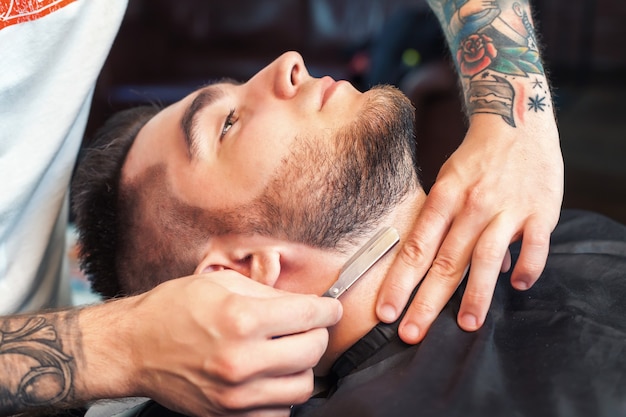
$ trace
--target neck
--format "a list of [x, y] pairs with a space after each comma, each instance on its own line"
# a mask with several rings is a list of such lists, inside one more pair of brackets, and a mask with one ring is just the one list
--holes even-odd
[[[341, 297], [344, 313], [340, 322], [329, 330], [329, 344], [326, 352], [315, 369], [315, 373], [320, 376], [326, 374], [336, 359], [351, 346], [373, 328], [378, 322], [375, 310], [375, 304], [378, 293], [386, 274], [411, 230], [412, 225], [416, 215], [423, 205], [426, 195], [421, 191], [412, 193], [400, 204], [381, 222], [380, 227], [391, 226], [397, 229], [400, 236], [400, 242], [367, 272], [345, 293]], [[373, 230], [372, 235], [377, 231]]]

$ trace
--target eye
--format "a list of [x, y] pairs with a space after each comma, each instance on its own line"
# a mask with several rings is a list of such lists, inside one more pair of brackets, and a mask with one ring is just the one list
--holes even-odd
[[235, 116], [235, 109], [232, 109], [229, 113], [225, 120], [222, 130], [221, 134], [221, 138], [223, 138], [234, 124], [237, 122], [237, 118]]

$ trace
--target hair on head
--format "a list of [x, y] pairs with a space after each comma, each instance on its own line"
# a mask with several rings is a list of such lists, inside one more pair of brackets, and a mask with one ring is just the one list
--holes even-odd
[[82, 151], [71, 186], [72, 207], [78, 232], [80, 265], [92, 283], [93, 290], [108, 298], [123, 295], [117, 268], [116, 251], [122, 231], [119, 226], [118, 201], [121, 173], [127, 155], [140, 129], [161, 110], [156, 105], [137, 107], [121, 111], [112, 116], [97, 132], [92, 143]]

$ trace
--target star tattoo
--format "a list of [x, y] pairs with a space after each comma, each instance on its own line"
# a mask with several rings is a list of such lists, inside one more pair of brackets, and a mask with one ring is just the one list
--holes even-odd
[[536, 112], [541, 111], [543, 112], [546, 105], [544, 101], [546, 97], [540, 97], [536, 94], [535, 97], [529, 97], [528, 107], [528, 111], [533, 110]]
[[540, 90], [543, 86], [543, 83], [539, 79], [535, 78], [532, 88], [534, 89], [536, 88], [540, 88]]

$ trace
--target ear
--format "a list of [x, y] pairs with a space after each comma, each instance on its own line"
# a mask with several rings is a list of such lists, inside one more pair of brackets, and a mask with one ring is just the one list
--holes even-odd
[[270, 246], [254, 247], [231, 247], [227, 243], [222, 245], [216, 243], [211, 247], [206, 255], [201, 261], [194, 272], [194, 274], [198, 274], [205, 273], [227, 269], [232, 269], [260, 283], [273, 287], [278, 279], [281, 271], [281, 257], [280, 253], [277, 249]]

